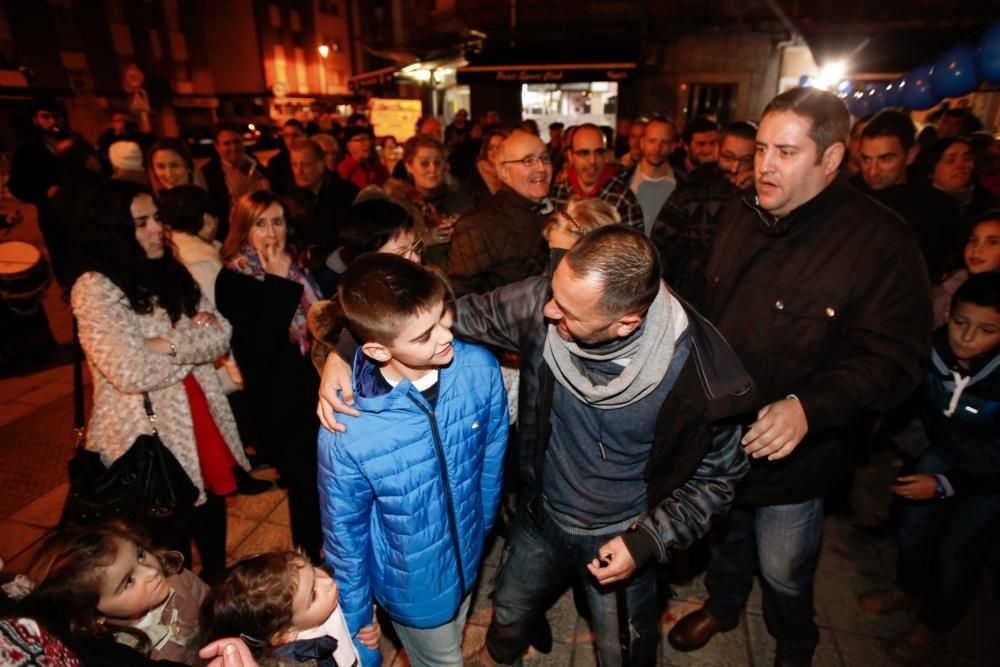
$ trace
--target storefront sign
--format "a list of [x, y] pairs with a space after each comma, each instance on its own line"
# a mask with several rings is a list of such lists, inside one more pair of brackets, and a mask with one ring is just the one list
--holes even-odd
[[389, 67], [355, 76], [349, 78], [348, 83], [350, 89], [356, 91], [378, 87], [393, 81], [396, 68]]
[[627, 79], [635, 69], [635, 64], [625, 63], [565, 65], [491, 66], [470, 66], [457, 69], [457, 80], [459, 84], [492, 83], [556, 83], [602, 81], [621, 81]]
[[376, 135], [380, 136], [393, 135], [399, 143], [415, 135], [415, 126], [422, 114], [422, 105], [419, 99], [389, 99], [373, 98], [369, 100], [370, 120]]

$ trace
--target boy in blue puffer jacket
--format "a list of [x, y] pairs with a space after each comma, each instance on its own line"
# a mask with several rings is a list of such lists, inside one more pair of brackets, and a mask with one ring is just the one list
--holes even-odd
[[952, 297], [947, 324], [934, 333], [931, 365], [924, 388], [921, 421], [930, 445], [917, 460], [911, 474], [898, 477], [891, 489], [901, 500], [897, 533], [899, 544], [896, 588], [862, 594], [858, 602], [869, 613], [883, 614], [906, 608], [917, 609], [917, 624], [891, 641], [887, 652], [896, 661], [920, 665], [945, 646], [948, 633], [958, 624], [974, 599], [979, 572], [989, 556], [1000, 521], [1000, 273], [982, 273], [969, 276]]
[[[353, 637], [369, 622], [375, 599], [388, 613], [414, 667], [462, 665], [461, 638], [485, 542], [492, 528], [499, 504], [508, 427], [507, 401], [497, 360], [485, 349], [452, 340], [451, 315], [445, 304], [450, 290], [443, 276], [390, 253], [359, 256], [341, 277], [337, 291], [350, 328], [362, 345], [354, 359], [355, 406], [361, 413], [344, 433], [321, 431], [318, 444], [319, 480], [325, 552], [341, 591], [340, 602]], [[355, 640], [365, 666], [379, 665], [381, 657]]]

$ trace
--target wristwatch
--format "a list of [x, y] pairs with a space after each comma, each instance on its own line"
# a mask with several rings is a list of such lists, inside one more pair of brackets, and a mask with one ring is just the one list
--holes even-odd
[[943, 499], [947, 497], [947, 490], [941, 478], [942, 477], [935, 477], [936, 483], [935, 492], [938, 499]]

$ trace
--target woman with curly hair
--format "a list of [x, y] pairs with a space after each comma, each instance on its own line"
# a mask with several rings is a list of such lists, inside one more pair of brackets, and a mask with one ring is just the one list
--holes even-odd
[[316, 441], [319, 423], [313, 407], [318, 390], [318, 379], [310, 364], [311, 339], [305, 318], [310, 306], [321, 298], [319, 288], [288, 241], [288, 213], [276, 193], [259, 191], [241, 197], [232, 207], [229, 233], [220, 251], [224, 267], [216, 281], [216, 302], [221, 313], [233, 323], [232, 351], [242, 372], [246, 397], [256, 428], [262, 455], [274, 463], [287, 487], [293, 542], [317, 563], [322, 542], [316, 476]]
[[174, 258], [165, 238], [156, 205], [148, 189], [132, 183], [112, 180], [101, 187], [94, 196], [83, 233], [82, 273], [72, 288], [72, 308], [78, 324], [80, 342], [93, 375], [93, 408], [86, 434], [86, 448], [98, 453], [107, 466], [127, 452], [138, 436], [154, 432], [144, 404], [148, 399], [156, 416], [156, 432], [199, 491], [194, 508], [180, 508], [177, 516], [154, 527], [159, 542], [181, 552], [190, 563], [190, 541], [193, 536], [202, 558], [202, 576], [211, 579], [225, 567], [226, 508], [222, 497], [236, 491], [234, 467], [248, 468], [233, 416], [213, 364], [229, 347], [231, 327], [199, 289], [188, 270]]

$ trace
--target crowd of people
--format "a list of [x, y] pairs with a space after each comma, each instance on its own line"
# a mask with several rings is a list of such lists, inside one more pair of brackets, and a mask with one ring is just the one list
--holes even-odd
[[[938, 652], [968, 609], [1000, 524], [1000, 371], [1000, 146], [967, 109], [944, 109], [918, 133], [908, 113], [891, 108], [853, 122], [839, 97], [816, 89], [794, 88], [775, 97], [758, 118], [720, 126], [709, 118], [641, 117], [611, 128], [553, 123], [546, 144], [532, 120], [509, 127], [493, 111], [474, 122], [461, 110], [450, 125], [424, 117], [401, 147], [357, 113], [327, 132], [290, 118], [281, 127], [282, 148], [265, 163], [246, 152], [240, 126], [224, 120], [214, 128], [215, 156], [199, 166], [183, 141], [114, 130], [94, 147], [64, 128], [57, 103], [39, 98], [34, 115], [37, 136], [16, 152], [9, 185], [12, 194], [35, 205], [55, 277], [70, 300], [94, 383], [85, 446], [110, 467], [141, 435], [155, 432], [198, 492], [168, 520], [65, 525], [46, 543], [28, 575], [11, 580], [0, 597], [0, 656], [21, 650], [24, 664], [313, 664], [329, 667], [380, 665], [380, 618], [390, 621], [413, 666], [463, 665], [462, 634], [488, 538], [501, 525], [504, 542], [485, 645], [473, 659], [486, 666], [518, 664], [528, 646], [551, 647], [544, 612], [571, 579], [594, 630], [599, 665], [655, 664], [662, 610], [656, 570], [712, 532], [705, 606], [678, 621], [666, 639], [679, 651], [695, 651], [738, 624], [756, 573], [761, 574], [764, 618], [776, 644], [776, 665], [809, 665], [819, 642], [812, 597], [826, 499], [850, 476], [859, 444], [876, 431], [899, 446], [893, 524], [899, 544], [898, 580], [857, 600], [867, 614], [917, 608], [917, 623], [888, 644], [892, 657], [916, 663]], [[251, 470], [272, 465], [288, 495], [293, 551], [261, 554], [226, 567], [226, 496], [272, 489]], [[201, 571], [191, 573], [192, 541], [200, 554]]]

